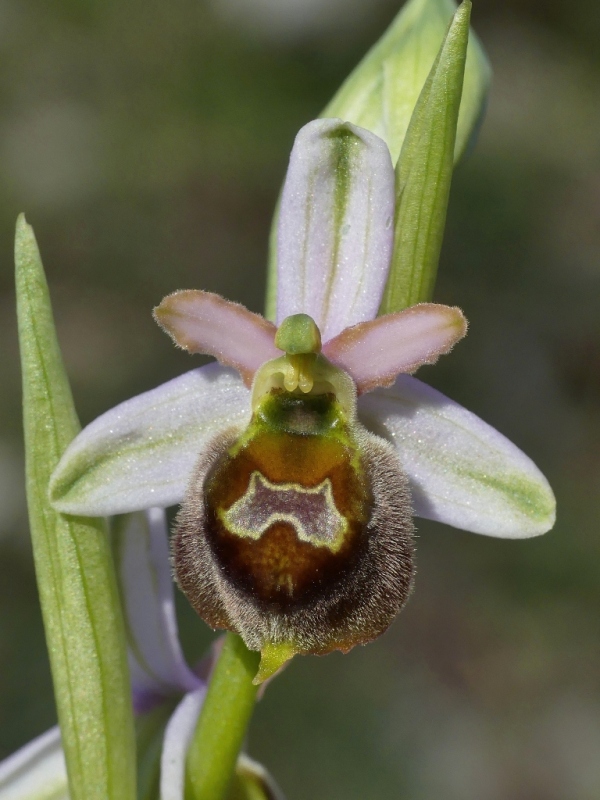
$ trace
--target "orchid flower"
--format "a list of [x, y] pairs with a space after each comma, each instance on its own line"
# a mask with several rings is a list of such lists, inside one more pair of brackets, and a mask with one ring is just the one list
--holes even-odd
[[[179, 642], [169, 561], [166, 517], [163, 509], [153, 507], [144, 514], [134, 514], [116, 521], [114, 533], [115, 553], [128, 635], [128, 653], [134, 709], [140, 729], [146, 724], [153, 734], [145, 750], [139, 745], [144, 737], [138, 735], [139, 789], [139, 797], [154, 797], [159, 783], [161, 800], [183, 800], [186, 753], [203, 704], [211, 659], [205, 659], [194, 671], [186, 664]], [[59, 727], [55, 726], [0, 763], [0, 800], [67, 800], [69, 795], [66, 769]], [[238, 761], [237, 780], [243, 785], [256, 785], [261, 792], [249, 796], [273, 800], [284, 800], [281, 792], [263, 767], [242, 753]], [[157, 738], [160, 742], [160, 765], [152, 747]]]
[[409, 373], [447, 353], [467, 330], [461, 310], [427, 302], [378, 318], [393, 249], [394, 171], [387, 145], [373, 133], [338, 119], [309, 122], [296, 137], [282, 196], [278, 234], [278, 296], [276, 324], [203, 290], [179, 291], [167, 297], [154, 312], [159, 323], [186, 351], [213, 355], [219, 363], [201, 367], [117, 406], [86, 427], [67, 449], [52, 478], [50, 490], [55, 508], [67, 514], [109, 515], [183, 503], [174, 540], [173, 557], [178, 583], [210, 626], [238, 631], [249, 647], [263, 652], [258, 681], [268, 677], [295, 653], [324, 653], [369, 641], [386, 629], [407, 599], [412, 584], [413, 514], [477, 533], [504, 538], [526, 538], [546, 532], [554, 523], [555, 505], [551, 487], [531, 460], [497, 431]]

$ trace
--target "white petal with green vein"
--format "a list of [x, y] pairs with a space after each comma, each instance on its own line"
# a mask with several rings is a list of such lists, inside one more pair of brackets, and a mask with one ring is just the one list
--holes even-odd
[[185, 775], [187, 751], [192, 739], [203, 704], [206, 692], [206, 688], [200, 688], [195, 691], [186, 694], [176, 709], [166, 726], [161, 761], [160, 792], [160, 800], [184, 800]]
[[216, 364], [210, 364], [185, 374], [119, 405], [104, 414], [85, 428], [67, 449], [52, 477], [50, 491], [54, 507], [67, 514], [112, 515], [158, 506], [165, 507], [179, 503], [182, 499], [193, 467], [202, 449], [219, 431], [245, 423], [249, 417], [250, 404], [248, 391], [235, 371]]
[[394, 175], [388, 148], [383, 141], [370, 132], [339, 120], [316, 120], [303, 127], [296, 137], [281, 200], [278, 236], [278, 289], [277, 322], [292, 314], [308, 313], [319, 326], [323, 341], [330, 339], [346, 327], [373, 318], [377, 313], [388, 273], [393, 239]]
[[440, 521], [461, 529], [502, 538], [526, 538], [544, 533], [553, 526], [555, 518], [555, 500], [548, 482], [530, 458], [484, 421], [432, 388], [412, 377], [404, 375], [399, 377], [393, 387], [378, 390], [361, 398], [359, 404], [361, 417], [373, 430], [389, 438], [397, 448], [403, 467], [410, 480], [415, 511], [418, 516]]

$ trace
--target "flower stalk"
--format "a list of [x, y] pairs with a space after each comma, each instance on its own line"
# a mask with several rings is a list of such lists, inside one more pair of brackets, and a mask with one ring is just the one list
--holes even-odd
[[186, 800], [224, 800], [230, 788], [236, 763], [252, 713], [258, 689], [253, 680], [258, 668], [260, 654], [249, 650], [238, 635], [228, 633], [213, 673], [187, 758]]

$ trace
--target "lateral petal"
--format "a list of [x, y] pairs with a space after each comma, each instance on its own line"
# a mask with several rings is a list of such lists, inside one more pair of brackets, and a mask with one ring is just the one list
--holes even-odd
[[214, 356], [224, 365], [232, 367], [240, 372], [246, 385], [250, 387], [254, 373], [264, 362], [280, 355], [280, 351], [274, 346], [275, 326], [259, 315], [251, 312], [242, 305], [228, 301], [218, 295], [200, 290], [182, 290], [167, 296], [154, 310], [154, 316], [159, 325], [172, 337], [176, 344], [191, 353], [201, 353]]
[[466, 334], [467, 323], [460, 309], [437, 304], [424, 303], [346, 329], [325, 345], [323, 352], [328, 358], [347, 372], [355, 381], [359, 393], [369, 392], [379, 386], [390, 386], [399, 373], [410, 373], [424, 364], [433, 364], [441, 354], [448, 353], [456, 343]]
[[319, 326], [324, 342], [333, 337], [346, 327], [375, 317], [381, 301], [391, 258], [393, 235], [394, 189], [394, 173], [387, 145], [371, 132], [337, 119], [315, 120], [303, 127], [296, 138], [281, 199], [278, 235], [278, 325], [285, 317], [298, 313], [308, 313]]
[[129, 661], [135, 709], [137, 713], [148, 710], [167, 696], [193, 691], [204, 684], [191, 670], [186, 663], [179, 642], [169, 555], [166, 515], [163, 508], [152, 508], [147, 511], [116, 518], [113, 527], [113, 538], [117, 574], [124, 610], [129, 650]]
[[55, 508], [63, 513], [93, 516], [115, 515], [157, 506], [165, 507], [179, 503], [182, 499], [193, 467], [203, 447], [220, 431], [246, 422], [250, 412], [249, 393], [236, 372], [216, 364], [210, 364], [185, 374], [123, 403], [108, 411], [85, 428], [66, 450], [50, 480], [50, 495]]
[[555, 500], [549, 484], [532, 460], [501, 434], [479, 418], [439, 392], [410, 376], [401, 375], [391, 388], [378, 390], [360, 399], [360, 414], [367, 425], [391, 440], [397, 449], [412, 490], [415, 513], [419, 516], [443, 522], [457, 528], [501, 538], [526, 538], [542, 534], [553, 526], [555, 518]]

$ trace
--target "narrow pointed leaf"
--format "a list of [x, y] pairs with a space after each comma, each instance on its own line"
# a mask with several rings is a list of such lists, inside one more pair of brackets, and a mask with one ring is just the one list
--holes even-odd
[[308, 313], [319, 326], [324, 342], [333, 337], [346, 327], [374, 317], [380, 304], [391, 256], [394, 197], [394, 177], [388, 149], [383, 141], [369, 132], [338, 120], [324, 120], [311, 122], [299, 132], [293, 148], [281, 202], [278, 237], [279, 267], [277, 324], [291, 314]]
[[183, 290], [167, 296], [154, 311], [156, 320], [178, 345], [192, 353], [202, 353], [215, 356], [223, 365], [232, 367], [239, 371], [249, 388], [255, 372], [265, 361], [278, 357], [280, 353], [274, 345], [276, 329], [273, 324], [239, 304], [228, 301], [215, 294], [198, 290]]
[[68, 800], [68, 785], [66, 768], [59, 727], [56, 726], [35, 739], [0, 763], [0, 800]]
[[376, 390], [360, 399], [360, 414], [367, 425], [392, 441], [397, 449], [404, 469], [410, 480], [415, 513], [419, 516], [440, 521], [461, 529], [502, 538], [526, 538], [544, 533], [553, 526], [555, 517], [555, 500], [548, 482], [529, 457], [489, 425], [439, 392], [414, 378], [404, 375], [399, 377], [392, 388]]
[[396, 168], [396, 205], [394, 227], [394, 253], [380, 313], [389, 313], [401, 310], [416, 303], [430, 301], [433, 293], [444, 230], [453, 168], [453, 159], [459, 106], [461, 97], [468, 39], [471, 0], [464, 0], [454, 17], [439, 53], [415, 107]]
[[353, 378], [359, 393], [369, 392], [379, 386], [390, 386], [399, 373], [412, 373], [422, 365], [435, 363], [440, 355], [447, 353], [466, 334], [467, 323], [460, 309], [438, 304], [419, 304], [396, 314], [387, 315], [346, 329], [325, 346], [323, 352], [330, 360], [343, 369]]
[[268, 244], [268, 258], [266, 284], [265, 307], [265, 315], [266, 319], [275, 322], [277, 315], [277, 299], [278, 289], [277, 260], [278, 234], [280, 203], [281, 198], [279, 196], [275, 209], [271, 225]]
[[113, 527], [113, 546], [126, 626], [131, 677], [136, 713], [151, 708], [166, 697], [194, 690], [203, 683], [187, 666], [179, 642], [169, 555], [167, 523], [164, 508], [152, 508], [147, 511], [116, 518]]
[[17, 225], [15, 255], [19, 335], [22, 363], [27, 495], [36, 573], [69, 778], [71, 800], [132, 800], [135, 796], [135, 745], [124, 630], [111, 554], [104, 526], [100, 520], [65, 518], [50, 507], [47, 496], [49, 477], [67, 445], [76, 434], [79, 428], [55, 333], [47, 285], [33, 231], [21, 215]]
[[203, 447], [222, 430], [242, 424], [248, 419], [250, 406], [249, 393], [236, 372], [216, 364], [210, 365], [188, 372], [154, 389], [128, 400], [105, 413], [85, 428], [66, 450], [52, 477], [50, 485], [50, 495], [55, 508], [69, 514], [112, 515], [141, 510], [154, 506], [167, 507], [181, 502], [193, 468]]

